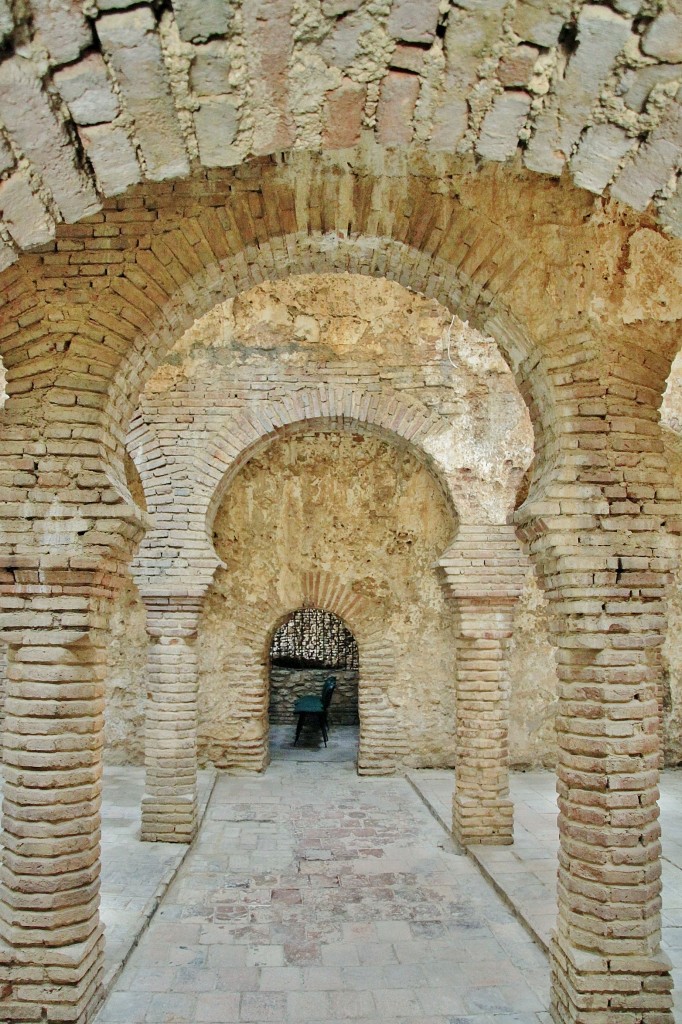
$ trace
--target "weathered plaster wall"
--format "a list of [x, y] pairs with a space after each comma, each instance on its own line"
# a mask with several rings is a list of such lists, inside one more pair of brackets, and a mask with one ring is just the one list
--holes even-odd
[[130, 580], [117, 596], [111, 615], [111, 636], [108, 650], [109, 664], [106, 685], [105, 726], [105, 754], [109, 764], [142, 764], [144, 760], [144, 722], [146, 691], [146, 664], [147, 642], [145, 610], [134, 583]]
[[[347, 385], [378, 394], [384, 389], [417, 401], [449, 423], [451, 430], [443, 440], [442, 465], [461, 515], [484, 516], [499, 522], [512, 510], [519, 485], [532, 456], [532, 430], [527, 410], [495, 342], [451, 315], [436, 301], [419, 296], [395, 282], [345, 274], [306, 274], [256, 287], [214, 308], [183, 335], [150, 379], [140, 403], [140, 419], [153, 427], [166, 461], [211, 444], [213, 435], [235, 410], [254, 409], [320, 383]], [[161, 472], [154, 472], [153, 486], [163, 487]]]
[[[239, 687], [225, 688], [234, 650], [240, 646], [242, 626], [270, 604], [271, 592], [287, 588], [287, 578], [323, 569], [380, 606], [386, 635], [394, 647], [395, 675], [388, 693], [409, 742], [408, 763], [415, 765], [452, 764], [454, 725], [454, 639], [451, 610], [433, 564], [453, 534], [455, 522], [435, 479], [412, 455], [367, 436], [328, 433], [279, 440], [240, 472], [218, 513], [214, 526], [216, 550], [225, 563], [206, 602], [199, 634], [200, 694], [200, 750], [202, 758], [223, 762], [246, 698]], [[268, 635], [262, 637], [264, 668], [268, 657]], [[360, 645], [360, 683], [362, 687], [363, 650]]]
[[515, 609], [513, 624], [513, 634], [510, 644], [510, 731], [509, 740], [511, 765], [518, 767], [552, 767], [556, 761], [556, 738], [554, 724], [557, 702], [557, 675], [554, 650], [550, 642], [548, 624], [549, 610], [548, 603], [537, 582], [533, 570], [528, 570], [524, 589]]
[[[668, 630], [663, 650], [665, 672], [663, 682], [663, 738], [665, 762], [669, 765], [679, 765], [682, 761], [682, 537], [677, 538], [678, 567], [668, 592]], [[682, 362], [679, 357], [674, 362], [662, 407], [662, 418], [668, 429], [664, 433], [665, 448], [671, 479], [682, 494]]]

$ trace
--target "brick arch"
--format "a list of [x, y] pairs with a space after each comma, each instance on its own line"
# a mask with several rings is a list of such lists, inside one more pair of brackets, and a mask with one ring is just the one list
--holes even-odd
[[[51, 269], [34, 256], [36, 289], [14, 295], [6, 313], [18, 325], [0, 340], [0, 347], [11, 352], [10, 385], [25, 391], [25, 376], [33, 371], [25, 353], [34, 352], [39, 384], [48, 390], [40, 415], [63, 423], [65, 406], [72, 405], [72, 419], [97, 436], [105, 486], [119, 498], [108, 507], [123, 520], [121, 531], [129, 553], [134, 537], [126, 519], [139, 522], [138, 510], [129, 499], [121, 471], [124, 434], [142, 387], [158, 362], [196, 317], [262, 280], [309, 272], [349, 272], [385, 277], [434, 298], [498, 342], [528, 406], [535, 431], [536, 463], [531, 491], [518, 518], [526, 520], [555, 507], [564, 494], [565, 462], [573, 457], [575, 399], [566, 381], [587, 392], [604, 368], [591, 369], [596, 353], [589, 341], [567, 342], [558, 330], [541, 339], [531, 338], [506, 306], [507, 293], [520, 278], [537, 292], [539, 260], [530, 259], [527, 250], [486, 215], [464, 205], [457, 196], [458, 164], [445, 157], [420, 164], [418, 173], [403, 152], [387, 156], [378, 146], [340, 160], [327, 155], [294, 154], [282, 165], [266, 159], [238, 171], [196, 176], [176, 191], [181, 210], [167, 214], [168, 201], [153, 194], [131, 198], [131, 211], [108, 208], [100, 217], [135, 216], [134, 209], [144, 207], [139, 250], [127, 251], [111, 275], [83, 279], [95, 297], [82, 321], [82, 291], [65, 284], [64, 310], [49, 312], [56, 294], [39, 286]], [[103, 240], [92, 232], [110, 229], [107, 223], [84, 227], [78, 259], [102, 260], [102, 249], [88, 247]], [[598, 498], [599, 481], [582, 480], [580, 499]], [[40, 315], [49, 326], [45, 338], [37, 345], [30, 329]], [[409, 208], [409, 218], [395, 214]]]
[[395, 676], [394, 651], [382, 623], [381, 610], [367, 598], [353, 589], [353, 585], [323, 571], [302, 573], [298, 579], [288, 579], [285, 592], [270, 595], [256, 607], [249, 605], [237, 622], [237, 641], [225, 680], [225, 687], [239, 689], [242, 727], [239, 735], [219, 762], [221, 766], [263, 770], [268, 760], [269, 650], [274, 633], [291, 613], [301, 608], [316, 608], [332, 612], [345, 623], [357, 640], [359, 651], [359, 698], [360, 740], [358, 754], [358, 770], [361, 775], [391, 775], [407, 754], [407, 743], [395, 708], [388, 697], [388, 689]]
[[[104, 423], [119, 431], [108, 446], [106, 458], [114, 457], [122, 442], [120, 428], [129, 415], [130, 403], [123, 392], [138, 394], [158, 363], [187, 327], [221, 303], [265, 281], [307, 273], [354, 273], [396, 281], [415, 292], [436, 300], [444, 307], [495, 339], [513, 374], [531, 416], [535, 437], [535, 461], [531, 493], [544, 496], [560, 464], [562, 417], [555, 412], [555, 388], [543, 356], [512, 317], [497, 303], [492, 290], [505, 279], [521, 272], [526, 255], [508, 254], [501, 274], [496, 270], [484, 289], [480, 281], [469, 279], [447, 262], [392, 238], [378, 237], [339, 238], [336, 234], [313, 233], [286, 238], [292, 252], [283, 259], [276, 239], [270, 239], [255, 247], [249, 247], [230, 260], [221, 260], [185, 283], [174, 299], [177, 304], [151, 334], [139, 339], [143, 348], [131, 348], [111, 388], [103, 416]], [[485, 231], [478, 234], [472, 247], [460, 240], [463, 250], [476, 254], [473, 261], [483, 258], [483, 253], [502, 244], [498, 230], [493, 228], [489, 236]], [[585, 345], [579, 359], [588, 363], [594, 354]], [[59, 386], [69, 387], [66, 375]]]
[[448, 421], [411, 396], [403, 395], [391, 388], [367, 389], [345, 384], [320, 384], [314, 387], [299, 389], [284, 400], [260, 405], [257, 411], [245, 410], [219, 430], [210, 449], [204, 448], [200, 454], [198, 477], [207, 481], [212, 491], [206, 512], [206, 532], [210, 535], [215, 514], [234, 478], [244, 464], [269, 445], [274, 438], [308, 429], [351, 431], [359, 427], [410, 451], [436, 478], [455, 517], [460, 518], [457, 492], [447, 466], [444, 450], [450, 428]]
[[[212, 546], [213, 518], [238, 472], [251, 459], [267, 448], [274, 439], [308, 430], [332, 431], [361, 429], [409, 451], [426, 466], [438, 482], [456, 523], [459, 519], [457, 487], [444, 459], [450, 427], [446, 420], [415, 399], [404, 396], [391, 389], [365, 390], [356, 386], [323, 384], [300, 389], [280, 401], [259, 402], [258, 408], [239, 410], [204, 444], [192, 452], [179, 471], [183, 488], [192, 492], [184, 505], [182, 497], [174, 497], [172, 523], [164, 515], [162, 524], [148, 532], [131, 567], [139, 589], [147, 593], [186, 588], [189, 573], [195, 594], [203, 594], [220, 562]], [[158, 473], [166, 455], [153, 432], [139, 419], [129, 443], [151, 506], [156, 498], [163, 502], [173, 491], [174, 473]], [[159, 548], [176, 551], [174, 563], [159, 574], [158, 555]], [[475, 492], [475, 480], [467, 480], [467, 490]], [[192, 538], [192, 548], [185, 549], [184, 537]]]

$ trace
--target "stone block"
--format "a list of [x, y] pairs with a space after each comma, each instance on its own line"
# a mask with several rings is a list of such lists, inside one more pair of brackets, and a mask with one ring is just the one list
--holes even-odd
[[129, 11], [106, 15], [98, 21], [98, 32], [103, 46], [109, 56], [120, 85], [126, 107], [135, 122], [135, 130], [146, 165], [147, 177], [157, 181], [189, 173], [189, 162], [168, 79], [154, 16], [149, 8], [137, 8]]
[[235, 4], [227, 0], [174, 0], [173, 6], [180, 36], [185, 42], [204, 42], [216, 36], [224, 36], [229, 33], [234, 16]]
[[422, 71], [424, 65], [425, 51], [423, 47], [405, 44], [398, 44], [395, 48], [389, 62], [390, 67], [408, 71], [418, 74]]
[[382, 82], [377, 111], [377, 135], [381, 145], [394, 146], [410, 143], [413, 133], [412, 118], [419, 93], [419, 80], [417, 76], [397, 71], [388, 73]]
[[230, 98], [222, 96], [204, 97], [200, 108], [194, 113], [195, 129], [202, 163], [208, 167], [224, 167], [238, 162], [239, 156], [232, 147], [236, 133], [238, 121], [237, 111]]
[[679, 164], [679, 155], [682, 144], [682, 88], [680, 88], [675, 101], [659, 124], [650, 134], [648, 139], [625, 165], [611, 187], [612, 195], [639, 210], [644, 210], [655, 193], [667, 185]]
[[50, 190], [67, 223], [72, 223], [97, 211], [100, 206], [93, 185], [76, 164], [76, 153], [70, 142], [64, 125], [54, 112], [31, 64], [17, 55], [0, 63], [0, 117], [10, 135], [33, 164]]
[[534, 47], [522, 44], [504, 56], [501, 60], [497, 70], [497, 78], [505, 88], [526, 86], [531, 76], [540, 51]]
[[651, 65], [641, 68], [628, 70], [623, 76], [618, 90], [628, 107], [639, 112], [643, 111], [652, 90], [656, 87], [682, 78], [682, 69], [679, 65], [669, 64]]
[[213, 41], [206, 44], [195, 47], [195, 53], [190, 70], [190, 87], [197, 95], [220, 95], [230, 92], [229, 72], [230, 68], [230, 59], [226, 44], [221, 41]]
[[468, 97], [477, 77], [479, 65], [490, 52], [499, 36], [502, 20], [502, 11], [493, 5], [469, 10], [451, 9], [446, 30], [445, 49], [447, 63], [442, 95], [435, 113], [432, 144], [435, 149], [454, 150], [467, 130], [469, 112]]
[[31, 0], [30, 5], [34, 27], [42, 44], [48, 52], [53, 64], [63, 64], [77, 59], [81, 52], [92, 44], [92, 31], [82, 11], [83, 4], [77, 0]]
[[523, 40], [545, 47], [551, 47], [556, 45], [565, 20], [570, 17], [570, 4], [564, 2], [557, 4], [548, 4], [542, 0], [520, 0], [516, 7], [512, 23], [513, 31]]
[[623, 129], [613, 124], [602, 124], [590, 127], [582, 138], [577, 152], [571, 162], [571, 168], [576, 184], [592, 192], [601, 194], [616, 172], [622, 160], [635, 144], [635, 140], [627, 135]]
[[56, 72], [54, 76], [55, 83], [68, 106], [75, 122], [81, 125], [91, 125], [112, 121], [119, 112], [119, 105], [111, 84], [104, 61], [99, 54], [93, 53], [77, 63]]
[[3, 41], [12, 34], [14, 27], [14, 20], [9, 0], [0, 0], [0, 41]]
[[134, 147], [124, 128], [120, 125], [102, 124], [82, 128], [79, 133], [94, 170], [101, 189], [107, 196], [114, 196], [125, 192], [130, 186], [139, 182], [142, 178], [141, 169], [137, 159]]
[[523, 91], [507, 91], [498, 96], [483, 120], [476, 151], [482, 156], [492, 160], [503, 161], [512, 156], [516, 150], [520, 131], [524, 125], [530, 108], [531, 98], [529, 94]]
[[430, 43], [434, 40], [439, 16], [439, 0], [393, 0], [387, 24], [387, 28], [390, 35], [397, 39], [413, 43]]
[[360, 140], [361, 124], [366, 95], [366, 87], [353, 82], [349, 79], [345, 79], [338, 88], [327, 93], [324, 115], [323, 141], [325, 146], [333, 149], [353, 147]]
[[532, 169], [550, 174], [559, 175], [579, 138], [618, 55], [631, 35], [631, 22], [605, 7], [589, 4], [583, 7], [578, 19], [578, 45], [569, 62], [564, 78], [557, 88], [554, 105], [542, 112], [537, 120], [537, 128], [526, 151], [524, 163]]
[[675, 10], [663, 10], [643, 35], [641, 42], [641, 48], [647, 54], [659, 60], [678, 64], [682, 63], [682, 8]]
[[19, 171], [0, 184], [0, 214], [12, 237], [18, 245], [25, 249], [46, 244], [54, 237], [55, 225], [50, 215], [33, 191], [27, 173]]
[[358, 12], [350, 14], [338, 22], [330, 33], [321, 43], [319, 47], [319, 52], [322, 57], [329, 65], [344, 68], [352, 64], [360, 52], [360, 37], [374, 28], [374, 21], [367, 13]]

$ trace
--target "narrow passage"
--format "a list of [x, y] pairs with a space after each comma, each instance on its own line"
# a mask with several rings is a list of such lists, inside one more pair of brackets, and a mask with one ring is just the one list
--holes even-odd
[[274, 762], [264, 775], [219, 777], [200, 834], [160, 908], [98, 1016], [96, 1024], [216, 1024], [276, 1022], [331, 1024], [351, 1020], [366, 1024], [546, 1024], [549, 982], [547, 960], [466, 856], [455, 854], [449, 839], [405, 779], [358, 778], [350, 764], [316, 763]]

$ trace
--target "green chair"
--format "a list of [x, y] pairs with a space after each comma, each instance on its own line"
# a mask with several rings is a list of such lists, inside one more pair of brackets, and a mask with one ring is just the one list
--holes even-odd
[[294, 746], [298, 743], [304, 724], [308, 723], [320, 729], [326, 748], [328, 737], [328, 711], [336, 686], [336, 676], [329, 676], [323, 684], [320, 696], [312, 695], [306, 695], [298, 699], [294, 706], [294, 712], [298, 717]]

